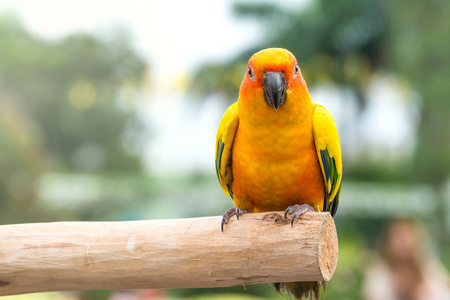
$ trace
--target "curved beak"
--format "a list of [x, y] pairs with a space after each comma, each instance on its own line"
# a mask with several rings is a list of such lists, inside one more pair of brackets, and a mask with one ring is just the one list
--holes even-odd
[[279, 107], [284, 104], [286, 97], [286, 80], [284, 74], [281, 72], [265, 72], [263, 80], [264, 93], [267, 104], [274, 107], [275, 111], [278, 111]]

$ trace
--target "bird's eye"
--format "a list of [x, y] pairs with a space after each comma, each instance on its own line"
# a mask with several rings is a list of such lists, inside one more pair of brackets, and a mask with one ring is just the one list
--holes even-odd
[[248, 75], [250, 79], [255, 80], [255, 79], [254, 75], [253, 70], [251, 67], [251, 65], [248, 69]]
[[299, 70], [298, 64], [295, 64], [294, 69], [294, 76], [295, 78], [298, 74]]

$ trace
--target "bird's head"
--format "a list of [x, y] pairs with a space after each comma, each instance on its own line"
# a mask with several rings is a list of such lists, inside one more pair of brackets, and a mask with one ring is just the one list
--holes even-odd
[[294, 113], [298, 113], [304, 102], [311, 102], [306, 83], [302, 76], [301, 72], [296, 59], [292, 53], [287, 50], [279, 48], [270, 48], [258, 52], [251, 57], [247, 67], [247, 71], [241, 84], [239, 101], [240, 105], [252, 112], [275, 117], [274, 113], [278, 114], [278, 117], [282, 115], [291, 115]]

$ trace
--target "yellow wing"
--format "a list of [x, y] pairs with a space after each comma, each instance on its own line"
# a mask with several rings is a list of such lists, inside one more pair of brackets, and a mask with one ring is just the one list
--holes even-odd
[[238, 103], [236, 102], [229, 107], [222, 118], [218, 130], [216, 138], [215, 164], [217, 176], [224, 192], [227, 196], [231, 195], [233, 198], [232, 187], [232, 182], [233, 178], [232, 171], [232, 148], [233, 144], [239, 121], [238, 116]]
[[324, 211], [329, 211], [333, 217], [335, 213], [336, 213], [339, 201], [342, 177], [342, 162], [340, 144], [337, 130], [335, 122], [330, 113], [323, 107], [317, 104], [314, 104], [313, 115], [313, 130], [316, 149], [324, 179], [326, 196], [324, 206]]

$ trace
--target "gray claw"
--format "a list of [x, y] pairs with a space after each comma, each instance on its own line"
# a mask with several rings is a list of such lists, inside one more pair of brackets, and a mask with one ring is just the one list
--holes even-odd
[[289, 206], [285, 211], [285, 218], [287, 218], [287, 215], [293, 213], [291, 220], [291, 227], [293, 227], [293, 223], [296, 217], [300, 217], [303, 214], [309, 211], [311, 212], [315, 212], [315, 211], [311, 205], [305, 204], [300, 205], [296, 204], [292, 206]]
[[248, 213], [250, 211], [242, 209], [238, 207], [233, 207], [229, 209], [223, 214], [221, 224], [221, 230], [223, 233], [224, 224], [227, 224], [231, 216], [236, 215], [236, 217], [239, 221], [239, 215], [242, 214]]

